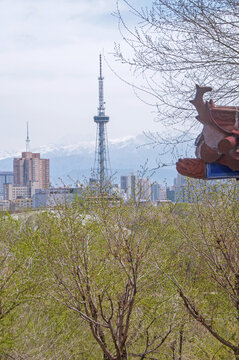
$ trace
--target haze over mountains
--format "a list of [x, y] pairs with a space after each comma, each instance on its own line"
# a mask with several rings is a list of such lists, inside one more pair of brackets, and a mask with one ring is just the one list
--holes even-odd
[[[148, 145], [149, 141], [144, 135], [139, 135], [135, 137], [129, 137], [122, 139], [114, 140], [109, 143], [110, 160], [115, 182], [119, 182], [120, 175], [127, 175], [131, 172], [141, 172], [143, 168], [148, 170], [147, 174], [157, 181], [161, 183], [167, 182], [168, 185], [171, 185], [176, 174], [175, 166], [165, 166], [157, 169], [160, 156], [159, 155], [162, 149]], [[71, 184], [72, 185], [79, 180], [82, 181], [88, 179], [91, 175], [94, 163], [95, 149], [95, 143], [86, 141], [70, 145], [55, 145], [43, 146], [39, 149], [32, 149], [33, 152], [40, 152], [42, 158], [50, 158], [50, 167], [51, 181], [53, 185]], [[12, 170], [12, 158], [20, 156], [21, 152], [16, 153], [0, 153], [0, 171]], [[170, 154], [163, 157], [163, 161], [166, 165], [172, 162]]]

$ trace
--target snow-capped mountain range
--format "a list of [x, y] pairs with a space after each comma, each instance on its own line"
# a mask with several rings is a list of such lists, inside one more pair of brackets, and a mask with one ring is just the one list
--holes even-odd
[[[166, 182], [171, 185], [176, 174], [175, 166], [158, 167], [159, 162], [163, 159], [159, 159], [160, 147], [149, 145], [149, 139], [144, 135], [139, 135], [135, 137], [127, 137], [123, 139], [116, 139], [109, 142], [109, 150], [112, 173], [114, 174], [115, 182], [119, 182], [120, 175], [127, 175], [131, 172], [141, 172], [147, 169], [147, 174], [161, 183]], [[51, 180], [54, 185], [59, 185], [59, 183], [73, 183], [79, 180], [81, 181], [90, 177], [94, 163], [95, 149], [95, 143], [85, 141], [77, 144], [65, 145], [53, 145], [43, 146], [37, 149], [32, 149], [33, 152], [40, 152], [42, 158], [50, 158], [50, 166]], [[0, 171], [12, 170], [12, 158], [22, 156], [20, 151], [15, 153], [0, 153]], [[171, 158], [164, 157], [163, 161], [167, 164], [171, 163]]]

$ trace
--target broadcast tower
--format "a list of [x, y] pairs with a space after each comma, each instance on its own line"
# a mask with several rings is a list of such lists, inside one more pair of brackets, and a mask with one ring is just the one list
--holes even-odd
[[94, 121], [97, 125], [96, 144], [95, 151], [95, 155], [94, 168], [93, 172], [99, 182], [101, 188], [105, 186], [107, 181], [110, 176], [110, 166], [108, 146], [107, 132], [106, 125], [109, 121], [109, 117], [105, 115], [105, 107], [103, 87], [103, 81], [104, 79], [102, 75], [102, 59], [101, 54], [99, 59], [100, 63], [100, 75], [98, 79], [99, 81], [99, 100], [98, 115], [94, 117]]

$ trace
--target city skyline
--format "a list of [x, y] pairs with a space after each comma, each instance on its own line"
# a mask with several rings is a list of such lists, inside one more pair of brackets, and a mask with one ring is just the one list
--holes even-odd
[[[1, 144], [0, 153], [4, 150], [11, 152], [23, 147], [22, 137], [26, 134], [23, 130], [27, 121], [31, 129], [32, 146], [35, 150], [42, 145], [57, 144], [69, 144], [84, 141], [94, 142], [95, 138], [95, 128], [91, 121], [97, 101], [98, 88], [94, 78], [98, 75], [97, 66], [99, 53], [103, 50], [103, 56], [105, 61], [104, 74], [107, 84], [105, 91], [107, 99], [107, 108], [113, 119], [108, 133], [111, 140], [137, 135], [148, 130], [155, 131], [159, 129], [159, 125], [154, 122], [154, 115], [149, 107], [137, 99], [131, 88], [117, 78], [108, 67], [107, 62], [116, 71], [118, 75], [128, 79], [128, 71], [119, 63], [115, 62], [112, 53], [114, 49], [114, 42], [120, 42], [121, 38], [117, 26], [117, 20], [112, 14], [116, 9], [115, 3], [106, 1], [98, 0], [87, 1], [83, 0], [79, 3], [74, 1], [63, 0], [58, 3], [54, 1], [44, 1], [40, 2], [19, 0], [18, 2], [2, 0], [0, 4], [0, 27], [2, 31], [0, 50], [0, 116], [2, 120], [2, 133], [9, 134], [8, 139], [1, 134], [0, 140]], [[121, 117], [127, 111], [127, 116]]]

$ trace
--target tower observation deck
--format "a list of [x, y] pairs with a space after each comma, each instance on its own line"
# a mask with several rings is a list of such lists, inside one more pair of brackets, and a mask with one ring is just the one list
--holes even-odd
[[110, 175], [110, 166], [108, 145], [107, 130], [106, 125], [109, 121], [109, 116], [105, 116], [105, 107], [104, 96], [103, 81], [104, 79], [102, 75], [102, 58], [100, 54], [100, 75], [98, 79], [99, 83], [99, 100], [98, 115], [94, 116], [94, 121], [97, 125], [95, 156], [94, 167], [93, 172], [100, 184], [100, 187], [103, 187]]

